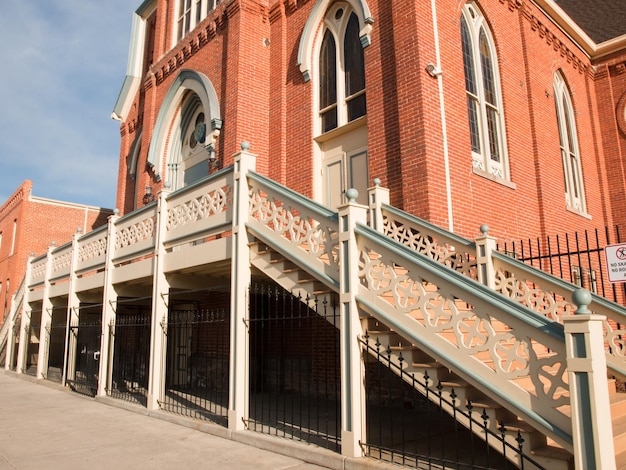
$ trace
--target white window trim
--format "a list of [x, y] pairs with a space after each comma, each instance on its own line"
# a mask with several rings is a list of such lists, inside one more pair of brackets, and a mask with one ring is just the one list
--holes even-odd
[[[571, 95], [563, 76], [559, 71], [554, 74], [554, 96], [557, 113], [556, 117], [557, 121], [559, 136], [559, 144], [561, 155], [564, 175], [565, 187], [565, 201], [568, 209], [582, 214], [586, 214], [586, 204], [580, 152], [577, 135], [577, 128]], [[564, 117], [567, 116], [572, 127], [571, 131], [572, 136], [571, 149], [567, 131], [567, 124]], [[573, 187], [576, 183], [579, 189], [579, 194], [577, 198], [573, 193]], [[575, 160], [575, 168], [572, 164], [572, 155]], [[563, 98], [567, 104], [563, 107]]]
[[189, 25], [187, 31], [182, 35], [179, 29], [180, 18], [185, 15], [180, 15], [180, 6], [186, 0], [177, 0], [175, 7], [175, 16], [173, 40], [173, 46], [194, 30], [196, 26], [206, 18], [208, 14], [214, 10], [221, 2], [221, 0], [191, 0], [189, 19]]
[[[472, 43], [472, 52], [478, 87], [479, 123], [478, 121], [480, 143], [483, 154], [475, 153], [472, 148], [472, 164], [474, 169], [494, 176], [497, 179], [510, 180], [510, 171], [508, 163], [508, 158], [502, 94], [499, 67], [492, 33], [481, 12], [472, 4], [467, 3], [461, 12], [467, 24]], [[487, 119], [487, 103], [485, 99], [479, 45], [480, 32], [482, 28], [485, 32], [492, 59], [494, 85], [497, 103], [499, 139], [498, 144], [501, 160], [497, 163], [491, 159], [488, 136]]]

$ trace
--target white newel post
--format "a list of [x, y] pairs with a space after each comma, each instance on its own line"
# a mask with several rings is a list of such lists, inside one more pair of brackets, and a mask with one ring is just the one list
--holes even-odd
[[375, 230], [382, 233], [384, 229], [382, 210], [382, 204], [389, 204], [389, 189], [380, 186], [381, 181], [377, 177], [373, 181], [374, 186], [369, 188], [368, 189], [369, 219], [369, 226]]
[[481, 236], [477, 237], [475, 241], [476, 247], [476, 256], [478, 280], [484, 285], [492, 289], [495, 289], [495, 273], [493, 265], [492, 253], [496, 250], [496, 239], [488, 234], [489, 227], [486, 225], [480, 225]]
[[116, 208], [114, 214], [108, 218], [107, 240], [107, 248], [105, 260], [101, 328], [101, 339], [99, 359], [99, 370], [97, 396], [106, 396], [110, 381], [110, 364], [112, 364], [112, 356], [109, 354], [112, 350], [110, 328], [115, 319], [115, 308], [117, 296], [113, 283], [113, 276], [116, 241], [116, 223], [119, 218], [119, 210]]
[[152, 314], [151, 323], [151, 340], [147, 408], [151, 410], [159, 409], [159, 403], [163, 397], [165, 389], [165, 357], [167, 349], [167, 331], [169, 291], [170, 287], [169, 282], [164, 272], [164, 260], [166, 252], [164, 243], [168, 216], [167, 197], [169, 190], [163, 190], [158, 194], [157, 205], [157, 210], [154, 233], [155, 243], [153, 265]]
[[603, 333], [604, 316], [594, 314], [586, 307], [592, 300], [591, 294], [582, 288], [573, 293], [572, 300], [578, 307], [574, 315], [563, 317], [570, 395], [572, 430], [575, 466], [576, 470], [612, 470], [616, 468], [607, 377], [607, 373]]
[[360, 443], [365, 438], [365, 406], [364, 367], [359, 339], [363, 333], [359, 314], [356, 303], [356, 294], [359, 286], [358, 269], [358, 260], [359, 256], [354, 229], [357, 223], [366, 224], [368, 207], [355, 203], [359, 193], [352, 187], [345, 192], [349, 202], [339, 208], [340, 280], [340, 341], [342, 432], [341, 431], [342, 455], [349, 457], [361, 457], [363, 453]]
[[247, 172], [255, 170], [256, 156], [248, 152], [249, 143], [243, 141], [240, 152], [234, 155], [234, 172], [232, 236], [231, 277], [230, 348], [229, 395], [228, 426], [231, 431], [244, 430], [244, 420], [248, 418], [249, 350], [249, 332], [245, 322], [248, 317], [248, 291], [251, 275], [249, 243], [246, 227], [249, 211], [249, 189], [247, 181]]
[[48, 355], [49, 341], [47, 340], [48, 332], [48, 327], [51, 323], [52, 311], [52, 304], [50, 300], [50, 281], [52, 274], [53, 251], [55, 250], [54, 242], [48, 249], [47, 256], [46, 269], [43, 292], [42, 304], [40, 318], [39, 345], [38, 352], [36, 378], [41, 379], [46, 377], [48, 365], [46, 360]]
[[66, 315], [66, 330], [64, 352], [65, 350], [62, 377], [62, 382], [65, 386], [67, 379], [75, 380], [75, 362], [77, 343], [77, 337], [71, 332], [70, 327], [78, 325], [78, 310], [80, 306], [80, 301], [76, 292], [76, 285], [78, 277], [76, 273], [78, 265], [80, 249], [79, 246], [79, 238], [83, 235], [82, 228], [79, 227], [73, 237], [72, 244], [72, 248], [71, 265], [69, 275], [68, 297]]

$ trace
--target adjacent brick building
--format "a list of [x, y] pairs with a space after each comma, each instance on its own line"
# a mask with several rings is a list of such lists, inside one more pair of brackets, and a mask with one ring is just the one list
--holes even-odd
[[0, 208], [0, 313], [0, 319], [4, 319], [10, 308], [12, 295], [17, 291], [24, 276], [28, 257], [32, 254], [43, 254], [53, 242], [58, 246], [71, 241], [73, 235], [79, 228], [84, 234], [106, 223], [108, 217], [112, 214], [112, 210], [37, 197], [32, 195], [33, 183], [29, 180], [25, 180]]

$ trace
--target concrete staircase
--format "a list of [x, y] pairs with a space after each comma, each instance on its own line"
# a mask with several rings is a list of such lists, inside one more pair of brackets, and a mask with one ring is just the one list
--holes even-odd
[[[467, 417], [454, 412], [453, 406], [445, 403], [453, 402], [458, 409], [471, 407], [474, 416], [479, 416], [479, 421], [486, 423], [488, 429], [496, 435], [504, 435], [507, 443], [513, 448], [517, 448], [519, 438], [523, 439], [524, 451], [544, 468], [552, 470], [569, 470], [575, 468], [572, 454], [500, 403], [462, 378], [462, 371], [449, 364], [445, 365], [419, 348], [399, 332], [395, 331], [373, 316], [369, 316], [363, 320], [365, 342], [383, 349], [388, 356], [388, 360], [396, 366], [391, 368], [407, 382], [420, 385], [416, 387], [422, 394], [437, 402], [443, 397], [443, 408], [467, 428], [471, 427]], [[295, 260], [290, 259], [256, 238], [250, 245], [252, 265], [285, 289], [303, 297], [318, 295], [338, 296], [336, 289], [317, 279]], [[608, 379], [610, 383], [612, 422], [618, 468], [626, 468], [626, 395], [614, 379]], [[532, 383], [532, 378], [527, 375], [518, 377], [515, 381], [522, 387]], [[538, 357], [548, 353], [541, 344], [533, 344], [534, 354]], [[501, 450], [503, 444], [495, 439], [487, 439], [493, 448]], [[456, 300], [453, 307], [459, 312], [465, 308], [463, 300]], [[511, 327], [496, 323], [490, 327], [505, 331]], [[475, 432], [485, 434], [483, 428], [473, 425]], [[563, 412], [569, 416], [569, 405], [565, 405]], [[493, 359], [486, 354], [484, 360], [487, 364]], [[437, 287], [433, 285], [426, 288], [436, 292]], [[364, 350], [373, 354], [374, 349], [365, 347]], [[524, 468], [529, 468], [528, 462]], [[398, 272], [403, 273], [402, 267]]]

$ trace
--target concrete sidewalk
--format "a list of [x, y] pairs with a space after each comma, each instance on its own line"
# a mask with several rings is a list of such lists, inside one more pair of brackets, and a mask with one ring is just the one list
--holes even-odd
[[390, 468], [365, 458], [350, 462], [337, 454], [310, 446], [248, 432], [230, 433], [223, 428], [203, 429], [217, 435], [198, 430], [209, 425], [164, 413], [156, 419], [139, 407], [119, 405], [83, 397], [43, 381], [34, 382], [33, 378], [0, 371], [0, 470], [55, 469], [73, 470], [124, 469], [200, 469], [311, 470], [327, 468]]

